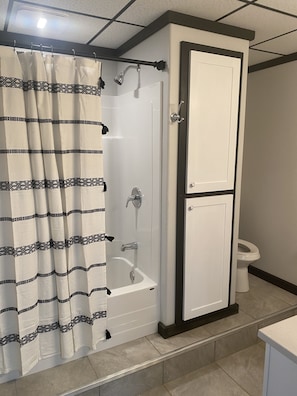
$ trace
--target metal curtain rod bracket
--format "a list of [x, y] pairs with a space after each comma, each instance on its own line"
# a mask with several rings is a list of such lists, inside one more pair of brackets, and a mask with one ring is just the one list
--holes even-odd
[[[79, 56], [83, 57], [94, 58], [94, 56], [96, 60], [103, 60], [119, 62], [134, 64], [147, 66], [151, 66], [155, 68], [160, 71], [164, 71], [166, 67], [166, 63], [164, 60], [156, 61], [149, 61], [134, 59], [125, 58], [109, 56], [99, 55], [97, 56], [96, 52], [92, 51], [92, 53], [83, 53], [78, 52], [73, 48], [71, 48], [71, 54], [74, 56]], [[31, 51], [35, 47], [41, 51], [45, 51], [50, 50], [53, 54], [53, 52], [65, 54], [69, 54], [66, 49], [62, 50], [58, 48], [54, 48], [53, 45], [48, 45], [38, 44], [31, 42], [30, 45], [23, 43], [19, 43], [15, 40], [13, 40], [13, 46], [15, 49], [17, 45], [20, 48], [31, 48]]]

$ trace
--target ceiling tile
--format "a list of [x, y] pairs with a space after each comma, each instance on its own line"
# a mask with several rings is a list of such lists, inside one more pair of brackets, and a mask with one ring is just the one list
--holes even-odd
[[222, 22], [232, 25], [253, 30], [256, 32], [255, 38], [250, 44], [255, 44], [279, 35], [287, 32], [291, 30], [297, 29], [297, 18], [292, 17], [264, 9], [253, 5], [249, 5], [241, 10], [223, 19]]
[[297, 52], [297, 31], [290, 33], [280, 37], [274, 39], [255, 46], [254, 47], [254, 48], [273, 52], [281, 53], [285, 55], [295, 52]]
[[0, 0], [0, 11], [1, 9], [0, 16], [0, 30], [3, 30], [4, 28], [6, 16], [6, 13], [8, 5], [8, 0]]
[[[44, 7], [39, 7], [17, 2], [13, 6], [13, 12], [8, 25], [8, 32], [14, 32], [42, 37], [49, 37], [53, 39], [57, 39], [79, 43], [87, 43], [102, 27], [106, 25], [106, 20], [78, 15], [65, 12], [61, 12], [54, 10], [44, 9]], [[45, 16], [48, 20], [47, 24], [44, 29], [39, 29], [36, 27], [38, 19], [40, 15]]]
[[289, 13], [297, 16], [297, 1], [295, 0], [258, 0], [257, 3], [258, 4], [262, 5]]
[[127, 4], [129, 0], [66, 0], [30, 0], [30, 2], [44, 6], [55, 7], [66, 10], [70, 10], [78, 12], [106, 18], [112, 18]]
[[118, 22], [114, 22], [93, 41], [90, 44], [92, 45], [106, 47], [110, 48], [115, 49], [124, 43], [144, 28]]
[[268, 61], [272, 59], [279, 58], [279, 55], [271, 54], [258, 51], [251, 49], [250, 48], [249, 55], [249, 66]]
[[215, 20], [238, 8], [243, 6], [242, 2], [238, 0], [194, 0], [160, 0], [136, 0], [136, 2], [131, 6], [120, 16], [119, 20], [123, 21], [147, 26], [148, 25], [168, 10], [178, 12], [212, 20]]

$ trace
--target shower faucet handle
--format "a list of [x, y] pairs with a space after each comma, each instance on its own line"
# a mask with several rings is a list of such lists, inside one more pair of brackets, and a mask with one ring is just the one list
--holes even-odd
[[143, 196], [140, 189], [138, 187], [134, 187], [131, 194], [128, 198], [126, 204], [126, 208], [127, 208], [130, 201], [133, 203], [134, 207], [139, 208], [141, 208], [140, 207], [142, 203], [142, 198]]

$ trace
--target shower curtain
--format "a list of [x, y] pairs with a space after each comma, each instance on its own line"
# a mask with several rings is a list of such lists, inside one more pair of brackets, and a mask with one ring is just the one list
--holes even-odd
[[16, 53], [12, 48], [0, 47], [0, 366], [1, 375], [17, 369], [22, 374], [27, 373], [39, 360], [56, 355], [66, 358], [72, 357], [77, 350], [83, 347], [94, 348], [99, 341], [106, 338], [106, 305], [105, 214], [102, 145], [101, 101], [99, 80], [101, 65], [97, 60], [68, 56], [45, 55], [40, 52]]

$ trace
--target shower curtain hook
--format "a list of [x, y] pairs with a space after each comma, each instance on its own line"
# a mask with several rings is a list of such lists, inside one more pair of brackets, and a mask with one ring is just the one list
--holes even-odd
[[54, 49], [52, 44], [51, 47], [51, 54], [53, 58], [53, 51]]
[[31, 42], [31, 56], [33, 53], [33, 42]]
[[72, 49], [73, 55], [73, 59], [75, 59], [76, 53], [75, 54], [75, 49]]
[[95, 50], [93, 53], [95, 60], [96, 63], [97, 61], [97, 56]]
[[13, 40], [14, 51], [16, 54], [16, 40]]

